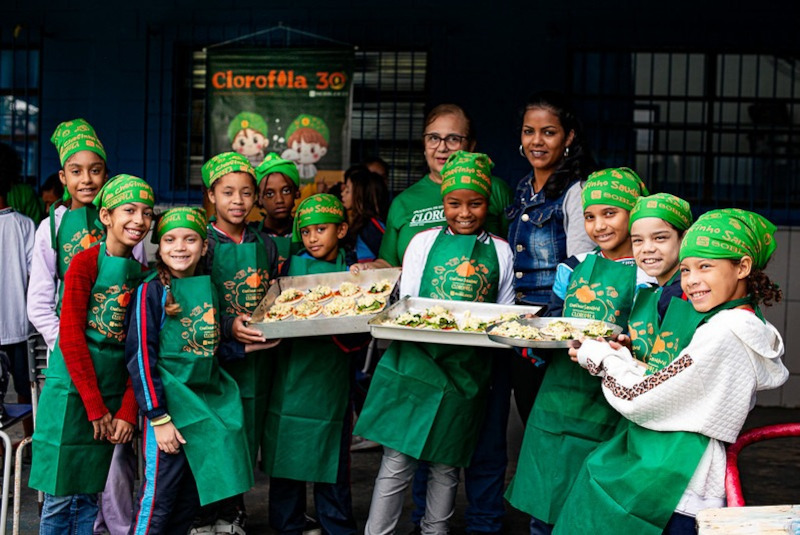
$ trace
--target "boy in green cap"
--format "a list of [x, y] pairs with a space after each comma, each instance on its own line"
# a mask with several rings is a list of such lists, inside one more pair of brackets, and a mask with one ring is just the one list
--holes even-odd
[[[505, 496], [513, 506], [532, 515], [531, 533], [550, 533], [557, 518], [564, 500], [585, 458], [599, 443], [611, 437], [619, 420], [619, 415], [603, 402], [599, 384], [572, 363], [564, 350], [553, 350], [547, 357], [547, 370], [526, 427], [517, 472]], [[626, 326], [636, 288], [656, 281], [637, 268], [633, 257], [629, 229], [629, 215], [639, 197], [649, 193], [642, 180], [630, 168], [609, 168], [592, 173], [587, 179], [582, 192], [585, 231], [598, 246], [595, 251], [574, 256], [559, 264], [547, 315], [599, 320]], [[522, 355], [540, 361], [539, 356], [531, 356], [526, 349]]]
[[244, 111], [235, 116], [229, 125], [228, 130], [228, 136], [233, 151], [246, 157], [253, 167], [257, 166], [263, 161], [265, 152], [269, 144], [267, 123], [262, 116], [256, 113]]
[[292, 211], [296, 200], [299, 196], [299, 188], [300, 182], [298, 169], [294, 162], [282, 158], [275, 153], [269, 153], [261, 164], [256, 169], [256, 176], [259, 188], [259, 197], [260, 205], [264, 211], [264, 218], [260, 223], [259, 229], [271, 237], [277, 246], [279, 270], [290, 254], [293, 223]]
[[[350, 403], [351, 361], [349, 354], [360, 349], [369, 340], [362, 337], [350, 341], [347, 337], [311, 336], [282, 341], [282, 350], [276, 358], [275, 376], [268, 411], [262, 454], [263, 468], [270, 477], [269, 502], [269, 523], [279, 533], [301, 533], [304, 529], [306, 482], [313, 482], [315, 510], [324, 533], [335, 535], [355, 535], [356, 525], [352, 510], [349, 470], [349, 451], [352, 414]], [[348, 258], [340, 244], [347, 232], [345, 211], [341, 202], [331, 194], [314, 194], [299, 205], [294, 222], [293, 242], [304, 247], [284, 264], [284, 272], [289, 276], [294, 276], [346, 271], [355, 258]], [[295, 316], [302, 317], [303, 312], [296, 309]], [[316, 314], [320, 310], [309, 310], [307, 314]]]
[[[75, 255], [91, 246], [105, 237], [105, 229], [99, 219], [98, 209], [93, 203], [108, 177], [106, 152], [93, 127], [85, 119], [79, 118], [59, 123], [50, 139], [56, 149], [61, 167], [57, 175], [64, 186], [64, 204], [52, 204], [48, 214], [36, 230], [27, 305], [28, 317], [53, 353], [59, 332], [61, 301], [66, 271]], [[113, 534], [124, 533], [131, 521], [132, 501], [132, 488], [135, 475], [135, 462], [133, 450], [128, 445], [120, 445], [115, 451], [106, 488], [102, 496], [97, 528], [102, 529], [103, 525]], [[133, 258], [146, 266], [147, 260], [143, 243], [138, 242], [133, 249]]]
[[[409, 486], [420, 460], [430, 462], [425, 512], [420, 525], [423, 533], [446, 533], [454, 507], [459, 467], [469, 466], [482, 422], [492, 365], [473, 348], [410, 342], [392, 343], [379, 362], [354, 433], [384, 445], [381, 467], [376, 480], [365, 534], [393, 533], [403, 509], [405, 489]], [[491, 169], [493, 165], [485, 154], [456, 151], [449, 156], [443, 168], [441, 189], [446, 225], [421, 232], [411, 239], [404, 257], [400, 294], [460, 301], [494, 302], [513, 305], [513, 256], [508, 243], [484, 230], [492, 187]]]
[[[700, 510], [725, 506], [725, 445], [737, 439], [758, 391], [779, 387], [788, 377], [788, 371], [780, 360], [785, 348], [777, 330], [763, 318], [759, 305], [781, 300], [781, 292], [763, 271], [775, 248], [774, 225], [758, 214], [738, 209], [722, 209], [705, 213], [686, 231], [680, 249], [681, 286], [690, 303], [673, 324], [690, 323], [692, 332], [684, 333], [678, 350], [645, 371], [626, 349], [591, 339], [572, 352], [579, 363], [593, 374], [602, 377], [602, 393], [610, 405], [627, 419], [627, 429], [592, 452], [571, 491], [556, 525], [570, 528], [563, 532], [624, 533], [659, 535], [663, 533], [695, 533], [696, 515]], [[676, 342], [665, 325], [661, 331], [666, 343]], [[650, 349], [650, 357], [664, 352], [659, 345]], [[664, 322], [673, 312], [671, 304]]]
[[[97, 494], [106, 487], [115, 446], [130, 442], [136, 421], [137, 407], [124, 361], [125, 315], [132, 291], [139, 284], [145, 268], [132, 257], [134, 247], [144, 239], [151, 226], [154, 201], [153, 189], [143, 180], [129, 175], [118, 175], [97, 191], [93, 202], [106, 229], [105, 240], [75, 255], [65, 276], [59, 336], [49, 360], [47, 372], [47, 386], [42, 393], [33, 441], [33, 458], [29, 485], [45, 493], [41, 524], [42, 533], [66, 533], [91, 534], [98, 514]], [[117, 489], [130, 495], [130, 487]]]

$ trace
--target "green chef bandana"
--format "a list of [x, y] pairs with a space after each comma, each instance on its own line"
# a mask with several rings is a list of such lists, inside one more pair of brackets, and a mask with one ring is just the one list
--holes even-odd
[[691, 226], [693, 219], [689, 203], [682, 199], [673, 195], [665, 193], [659, 193], [644, 197], [639, 197], [630, 213], [629, 224], [629, 229], [636, 220], [644, 218], [657, 218], [667, 222], [674, 226], [679, 232], [684, 231]]
[[240, 154], [233, 152], [225, 152], [216, 155], [203, 164], [201, 171], [204, 184], [208, 189], [217, 180], [228, 174], [236, 172], [244, 172], [250, 174], [255, 179], [256, 173], [252, 166], [246, 157]]
[[50, 139], [58, 152], [61, 165], [63, 167], [67, 160], [75, 153], [86, 150], [93, 152], [100, 156], [104, 161], [107, 159], [105, 150], [94, 129], [88, 122], [81, 118], [70, 120], [59, 124]]
[[328, 127], [321, 118], [305, 114], [302, 114], [295, 118], [287, 129], [285, 135], [286, 140], [297, 130], [301, 128], [308, 128], [319, 132], [328, 144], [330, 141], [330, 136]]
[[237, 134], [242, 130], [249, 129], [259, 132], [266, 137], [268, 132], [267, 122], [259, 114], [251, 112], [241, 112], [233, 118], [228, 128], [228, 136], [230, 141], [233, 142]]
[[633, 208], [638, 197], [650, 194], [643, 182], [634, 171], [625, 167], [621, 168], [611, 168], [600, 170], [590, 174], [582, 189], [582, 202], [584, 211], [588, 206], [597, 205], [610, 205], [619, 207], [629, 211]]
[[150, 185], [141, 178], [126, 174], [120, 174], [110, 179], [101, 189], [98, 193], [93, 202], [96, 207], [111, 210], [123, 204], [139, 202], [144, 204], [152, 208], [155, 203], [154, 191]]
[[185, 228], [197, 232], [204, 241], [207, 236], [207, 227], [208, 223], [205, 210], [201, 208], [183, 207], [179, 207], [170, 209], [161, 216], [157, 228], [157, 236], [159, 241], [169, 231], [179, 228]]
[[701, 216], [689, 229], [684, 236], [680, 250], [680, 260], [690, 257], [718, 259], [739, 259], [745, 256], [751, 256], [754, 269], [761, 270], [765, 268], [776, 247], [774, 237], [775, 225], [761, 215], [741, 209], [719, 209], [710, 211]]
[[491, 171], [494, 165], [486, 154], [474, 153], [459, 150], [450, 155], [442, 169], [441, 176], [442, 176], [441, 193], [443, 197], [454, 190], [468, 189], [476, 192], [489, 199], [491, 191]]
[[296, 165], [293, 161], [281, 158], [278, 154], [272, 152], [267, 154], [264, 160], [256, 169], [256, 178], [258, 184], [271, 173], [280, 173], [288, 177], [294, 182], [295, 186], [299, 187], [300, 181], [299, 172]]
[[344, 207], [339, 199], [331, 194], [322, 193], [313, 195], [307, 198], [298, 206], [295, 217], [292, 239], [293, 242], [303, 242], [300, 233], [300, 229], [310, 225], [319, 224], [332, 223], [339, 224], [346, 220]]

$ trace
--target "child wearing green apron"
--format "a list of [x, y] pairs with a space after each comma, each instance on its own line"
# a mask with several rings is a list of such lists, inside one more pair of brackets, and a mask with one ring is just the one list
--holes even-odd
[[[507, 498], [513, 506], [532, 515], [531, 534], [549, 533], [558, 516], [562, 504], [586, 456], [598, 443], [611, 437], [619, 422], [619, 415], [604, 401], [599, 385], [574, 365], [565, 350], [549, 353], [544, 378], [526, 427], [516, 473], [506, 493]], [[611, 168], [591, 173], [582, 192], [585, 230], [598, 247], [595, 252], [572, 257], [558, 266], [548, 315], [594, 319], [626, 326], [637, 286], [656, 281], [637, 269], [633, 259], [629, 231], [629, 214], [638, 197], [648, 193], [641, 179], [629, 168]]]
[[[274, 241], [247, 224], [247, 217], [254, 205], [258, 192], [256, 173], [247, 158], [234, 152], [225, 152], [212, 157], [202, 167], [203, 182], [208, 189], [208, 196], [216, 211], [208, 226], [209, 247], [205, 259], [205, 268], [216, 288], [220, 307], [221, 340], [230, 342], [235, 350], [222, 364], [238, 385], [243, 407], [249, 450], [253, 466], [257, 457], [262, 437], [267, 402], [272, 380], [272, 358], [264, 352], [275, 343], [267, 343], [261, 332], [247, 326], [251, 314], [266, 294], [270, 280], [277, 274], [277, 253]], [[246, 516], [243, 495], [226, 499], [224, 503], [203, 507], [195, 524], [198, 533], [232, 530], [236, 533], [243, 533]]]
[[784, 345], [776, 329], [764, 320], [758, 306], [779, 300], [782, 294], [762, 271], [776, 247], [773, 224], [757, 214], [737, 209], [724, 209], [707, 212], [685, 233], [680, 250], [681, 285], [690, 302], [691, 311], [676, 309], [672, 302], [651, 346], [646, 367], [634, 359], [626, 348], [589, 340], [573, 353], [589, 372], [602, 378], [602, 393], [613, 408], [625, 417], [628, 425], [624, 432], [598, 447], [587, 458], [559, 517], [556, 532], [630, 533], [683, 535], [696, 533], [694, 516], [702, 509], [725, 506], [724, 482], [726, 461], [725, 444], [735, 441], [759, 390], [779, 387], [789, 375], [781, 361]]
[[207, 221], [204, 209], [174, 208], [164, 214], [156, 227], [159, 244], [158, 267], [135, 292], [134, 304], [130, 314], [126, 347], [126, 359], [137, 401], [145, 417], [143, 444], [144, 476], [137, 503], [135, 519], [130, 529], [130, 535], [186, 533], [200, 506], [243, 493], [254, 483], [238, 386], [218, 364], [219, 332], [217, 295], [209, 276], [196, 274], [198, 264], [207, 248]]
[[[271, 476], [269, 494], [269, 525], [279, 533], [300, 533], [304, 530], [306, 503], [306, 482], [312, 482], [316, 513], [323, 532], [332, 535], [352, 535], [357, 532], [352, 510], [349, 470], [349, 451], [352, 409], [350, 402], [351, 358], [349, 354], [360, 348], [349, 346], [347, 337], [309, 336], [283, 341], [281, 351], [277, 352], [273, 387], [268, 407], [262, 454], [264, 471]], [[309, 275], [348, 270], [348, 262], [340, 243], [348, 231], [344, 208], [337, 198], [329, 194], [314, 194], [299, 204], [294, 223], [293, 242], [302, 243], [303, 248], [283, 265], [289, 276]]]
[[283, 264], [291, 253], [291, 240], [293, 225], [293, 219], [292, 212], [295, 201], [299, 196], [299, 187], [300, 183], [299, 172], [296, 165], [293, 161], [284, 159], [275, 153], [269, 153], [264, 160], [256, 169], [256, 176], [259, 188], [259, 203], [264, 212], [264, 218], [259, 224], [259, 230], [265, 233], [272, 238], [276, 245], [278, 253], [278, 270], [280, 271]]
[[[393, 342], [378, 364], [355, 433], [384, 445], [384, 453], [374, 489], [365, 534], [394, 533], [402, 510], [405, 492], [421, 459], [430, 463], [425, 512], [420, 524], [422, 534], [448, 533], [448, 520], [453, 513], [459, 467], [468, 466], [478, 438], [492, 366], [491, 360], [474, 348], [407, 342]], [[447, 226], [422, 232], [412, 239], [404, 256], [401, 294], [450, 300], [513, 303], [513, 255], [506, 241], [483, 230], [491, 188], [491, 163], [487, 155], [458, 151], [449, 156], [442, 170], [441, 192]]]
[[133, 248], [144, 238], [152, 223], [153, 190], [143, 179], [120, 174], [105, 185], [93, 201], [99, 208], [99, 218], [106, 228], [106, 240], [74, 256], [65, 277], [58, 344], [50, 357], [46, 383], [39, 404], [40, 411], [33, 439], [33, 460], [29, 485], [46, 493], [39, 533], [91, 533], [97, 513], [97, 495], [105, 486], [115, 444], [130, 442], [136, 420], [136, 405], [124, 362], [124, 317], [132, 289], [140, 282], [143, 266], [131, 258]]

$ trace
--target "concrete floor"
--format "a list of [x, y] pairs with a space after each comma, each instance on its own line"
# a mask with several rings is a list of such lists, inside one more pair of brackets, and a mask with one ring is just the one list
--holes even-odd
[[[754, 445], [744, 450], [740, 457], [740, 468], [745, 498], [750, 505], [787, 504], [800, 504], [800, 439], [792, 438], [774, 440]], [[354, 513], [361, 529], [368, 513], [373, 481], [380, 463], [380, 449], [352, 454], [352, 480]], [[245, 496], [249, 514], [248, 535], [273, 533], [267, 526], [267, 504], [268, 478], [259, 472], [256, 477], [256, 487]], [[22, 510], [20, 534], [33, 534], [38, 532], [38, 510], [36, 502], [36, 493], [27, 487], [28, 464], [23, 466]], [[745, 429], [776, 423], [800, 422], [800, 409], [756, 408], [748, 419]], [[508, 429], [510, 463], [507, 480], [513, 475], [522, 436], [522, 427], [516, 411], [513, 407]], [[508, 506], [504, 527], [507, 534], [527, 534], [528, 516]], [[459, 490], [456, 513], [451, 525], [452, 535], [461, 535], [465, 533], [463, 514], [466, 507], [466, 499], [462, 486]], [[404, 535], [412, 529], [409, 519], [411, 507], [410, 493], [407, 493], [406, 508], [398, 534]], [[21, 437], [21, 427], [17, 426], [8, 431], [14, 441]], [[8, 533], [11, 533], [11, 502], [9, 512]], [[313, 501], [309, 491], [309, 505]]]

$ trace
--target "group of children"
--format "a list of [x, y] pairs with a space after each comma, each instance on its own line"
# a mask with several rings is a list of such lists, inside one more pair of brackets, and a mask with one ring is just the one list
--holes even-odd
[[[475, 348], [411, 342], [393, 343], [380, 361], [354, 431], [352, 425], [353, 356], [366, 344], [364, 337], [322, 336], [270, 341], [247, 323], [276, 276], [353, 271], [368, 267], [344, 247], [353, 218], [338, 197], [316, 193], [301, 202], [292, 216], [300, 178], [295, 164], [272, 153], [255, 170], [244, 156], [229, 151], [206, 161], [201, 172], [215, 216], [208, 220], [202, 208], [172, 208], [157, 218], [152, 237], [159, 244], [155, 270], [147, 270], [141, 244], [155, 219], [153, 190], [143, 179], [123, 174], [107, 180], [105, 151], [91, 125], [80, 119], [60, 124], [54, 136], [69, 206], [54, 207], [36, 234], [29, 315], [51, 350], [34, 438], [30, 485], [46, 493], [40, 533], [91, 533], [98, 518], [98, 497], [117, 514], [127, 507], [134, 515], [118, 519], [127, 533], [244, 533], [246, 517], [243, 495], [252, 485], [256, 460], [270, 477], [269, 524], [280, 534], [302, 534], [306, 523], [306, 482], [313, 482], [316, 515], [325, 534], [356, 534], [349, 478], [349, 450], [352, 431], [385, 447], [364, 533], [395, 534], [409, 484], [421, 460], [430, 464], [422, 534], [447, 533], [461, 468], [469, 465], [479, 437], [493, 367]], [[622, 168], [595, 172], [585, 183], [582, 194], [586, 232], [599, 248], [560, 264], [548, 314], [601, 320], [625, 327], [626, 335], [613, 342], [587, 341], [577, 348], [527, 356], [547, 363], [547, 372], [525, 432], [518, 468], [506, 497], [514, 506], [532, 515], [531, 533], [624, 532], [693, 533], [693, 515], [702, 508], [724, 505], [724, 443], [735, 440], [757, 390], [779, 386], [786, 380], [780, 337], [758, 309], [781, 295], [762, 271], [775, 247], [772, 224], [754, 213], [734, 209], [709, 212], [693, 224], [688, 203], [668, 194], [651, 195], [633, 170]], [[492, 187], [492, 162], [483, 154], [457, 150], [444, 163], [440, 190], [446, 224], [413, 236], [404, 255], [401, 295], [514, 304], [513, 254], [507, 242], [485, 230]], [[128, 505], [113, 496], [133, 484], [128, 461], [138, 411], [144, 416], [142, 453], [146, 472], [136, 502]], [[258, 224], [248, 223], [248, 215], [260, 197], [268, 216]], [[348, 190], [346, 205], [357, 204]]]

